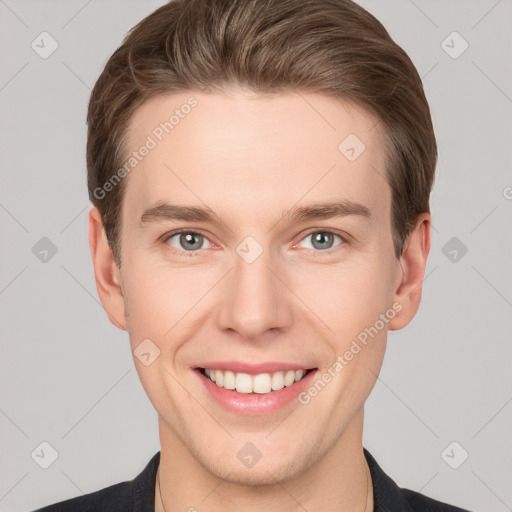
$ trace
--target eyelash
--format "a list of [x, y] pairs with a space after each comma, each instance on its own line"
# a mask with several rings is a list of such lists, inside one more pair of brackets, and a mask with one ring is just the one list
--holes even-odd
[[[192, 257], [200, 255], [201, 250], [191, 251], [180, 250], [173, 247], [167, 243], [169, 239], [177, 235], [184, 234], [197, 234], [201, 235], [211, 243], [212, 243], [207, 236], [201, 230], [180, 229], [166, 234], [161, 239], [162, 243], [174, 254], [180, 257]], [[305, 239], [313, 234], [320, 233], [327, 234], [331, 234], [340, 239], [340, 243], [329, 249], [322, 250], [308, 249], [307, 250], [312, 252], [315, 256], [326, 255], [324, 256], [330, 255], [343, 246], [347, 244], [347, 239], [340, 234], [332, 230], [324, 229], [313, 229], [308, 232], [296, 243], [294, 243], [292, 247], [294, 248]]]
[[327, 256], [342, 248], [342, 247], [348, 243], [345, 237], [335, 231], [326, 229], [313, 229], [308, 232], [296, 243], [292, 247], [294, 248], [301, 242], [313, 234], [321, 233], [324, 234], [331, 234], [335, 237], [340, 238], [340, 243], [328, 249], [321, 250], [315, 249], [306, 249], [316, 256]]
[[175, 248], [171, 246], [167, 243], [169, 239], [177, 235], [184, 234], [200, 234], [209, 241], [208, 237], [204, 233], [199, 230], [181, 229], [183, 230], [178, 230], [165, 234], [161, 239], [163, 244], [175, 255], [182, 257], [191, 257], [198, 256], [201, 252], [200, 250], [194, 251], [190, 251], [180, 250]]

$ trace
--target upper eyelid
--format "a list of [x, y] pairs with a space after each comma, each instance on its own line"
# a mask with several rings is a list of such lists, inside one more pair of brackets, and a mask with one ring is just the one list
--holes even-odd
[[348, 235], [344, 234], [341, 233], [336, 230], [327, 228], [323, 229], [320, 229], [316, 228], [318, 229], [313, 229], [309, 230], [304, 234], [303, 234], [299, 240], [299, 242], [301, 241], [308, 236], [309, 236], [314, 233], [329, 233], [339, 237], [339, 238], [345, 242], [349, 239]]
[[182, 234], [197, 234], [202, 236], [208, 240], [210, 244], [218, 245], [216, 244], [210, 240], [210, 237], [200, 230], [185, 229], [181, 229], [181, 230], [172, 231], [163, 235], [163, 236], [159, 238], [164, 242], [175, 236]]
[[160, 237], [164, 241], [177, 235], [185, 233], [199, 234], [209, 239], [209, 238], [204, 232], [199, 229], [180, 229], [172, 231], [166, 233]]
[[301, 239], [314, 233], [330, 233], [339, 236], [340, 238], [344, 238], [344, 236], [337, 231], [332, 229], [324, 228], [326, 229], [313, 229], [309, 230], [304, 234], [303, 234]]

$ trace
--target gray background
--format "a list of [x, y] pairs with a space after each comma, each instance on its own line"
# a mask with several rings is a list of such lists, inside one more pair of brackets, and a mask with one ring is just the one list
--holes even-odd
[[[86, 108], [91, 87], [126, 31], [163, 1], [54, 1], [0, 0], [0, 142], [0, 221], [2, 234], [0, 272], [1, 350], [0, 365], [0, 512], [27, 511], [48, 503], [90, 492], [137, 475], [159, 447], [156, 415], [139, 382], [130, 353], [127, 334], [111, 326], [97, 298], [87, 242], [86, 219], [89, 206], [85, 176]], [[512, 240], [512, 176], [510, 169], [512, 146], [512, 0], [366, 0], [360, 2], [383, 22], [397, 42], [408, 52], [422, 75], [432, 110], [440, 152], [432, 209], [435, 227], [421, 310], [409, 328], [390, 335], [384, 366], [366, 407], [364, 444], [399, 485], [476, 511], [497, 512], [512, 510], [512, 380], [511, 376]], [[44, 60], [30, 45], [46, 30], [60, 45], [53, 54]], [[31, 455], [46, 440], [59, 454], [48, 470], [39, 467], [43, 460]], [[50, 239], [58, 251], [42, 260], [43, 237]], [[453, 33], [457, 31], [470, 47], [455, 59], [465, 42]], [[462, 464], [464, 449], [470, 455]]]

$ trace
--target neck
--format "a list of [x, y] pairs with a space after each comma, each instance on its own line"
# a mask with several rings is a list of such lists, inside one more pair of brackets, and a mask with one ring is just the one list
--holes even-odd
[[214, 475], [203, 467], [198, 462], [163, 421], [159, 419], [161, 450], [160, 462], [156, 479], [155, 512], [170, 512], [197, 511], [206, 509], [210, 512], [227, 512], [243, 510], [247, 512], [260, 511], [264, 508], [267, 512], [291, 512], [309, 510], [322, 510], [326, 512], [373, 512], [373, 490], [370, 472], [365, 459], [362, 446], [362, 430], [363, 408], [356, 415], [338, 440], [325, 455], [312, 465], [292, 478], [266, 485], [252, 485], [229, 481], [229, 474], [223, 479]]

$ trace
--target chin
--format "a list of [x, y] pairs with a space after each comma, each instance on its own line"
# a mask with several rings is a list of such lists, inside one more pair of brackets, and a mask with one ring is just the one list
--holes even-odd
[[296, 454], [289, 453], [286, 460], [280, 456], [270, 457], [263, 455], [252, 467], [248, 467], [236, 457], [230, 456], [231, 460], [218, 463], [222, 458], [222, 454], [212, 460], [209, 456], [207, 459], [199, 458], [197, 460], [210, 474], [227, 482], [238, 485], [253, 487], [259, 486], [274, 485], [279, 482], [285, 482], [292, 479], [305, 471], [314, 464], [313, 458]]
[[300, 471], [291, 471], [290, 468], [280, 466], [278, 467], [265, 465], [260, 461], [258, 467], [248, 468], [240, 468], [239, 466], [227, 467], [222, 468], [221, 473], [212, 473], [217, 477], [222, 479], [227, 482], [240, 486], [257, 487], [270, 485], [274, 485], [278, 482], [283, 482], [294, 477]]

